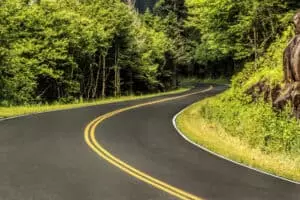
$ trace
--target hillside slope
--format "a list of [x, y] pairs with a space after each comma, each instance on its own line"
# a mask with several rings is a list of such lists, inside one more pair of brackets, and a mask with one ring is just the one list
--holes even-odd
[[277, 111], [272, 105], [273, 96], [278, 96], [279, 88], [283, 86], [283, 81], [282, 58], [283, 50], [292, 36], [292, 29], [288, 28], [285, 32], [272, 43], [265, 54], [255, 62], [251, 62], [247, 63], [242, 71], [232, 78], [231, 88], [221, 95], [199, 102], [188, 109], [179, 117], [178, 122], [181, 129], [191, 139], [210, 149], [237, 161], [285, 177], [296, 180], [300, 180], [300, 126], [296, 119], [292, 116], [291, 107], [287, 106], [283, 111]]

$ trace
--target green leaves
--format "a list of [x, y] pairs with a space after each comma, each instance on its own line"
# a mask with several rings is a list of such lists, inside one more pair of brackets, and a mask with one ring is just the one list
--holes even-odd
[[[189, 16], [186, 22], [186, 26], [198, 29], [201, 33], [200, 43], [201, 47], [198, 48], [198, 54], [201, 55], [200, 50], [207, 51], [211, 54], [207, 58], [208, 61], [213, 61], [221, 57], [225, 58], [231, 56], [236, 60], [241, 60], [246, 59], [252, 56], [258, 56], [262, 55], [272, 40], [276, 39], [276, 35], [287, 25], [282, 22], [282, 19], [287, 11], [285, 4], [280, 0], [273, 0], [253, 1], [248, 0], [244, 1], [222, 0], [188, 0], [187, 3], [189, 10]], [[197, 60], [203, 61], [203, 57]]]
[[59, 101], [69, 102], [82, 96], [87, 99], [112, 94], [116, 83], [125, 94], [130, 90], [145, 92], [158, 89], [159, 82], [158, 78], [159, 70], [164, 67], [165, 59], [165, 54], [171, 47], [171, 41], [161, 29], [160, 18], [154, 17], [149, 13], [149, 21], [152, 25], [147, 24], [140, 15], [125, 4], [114, 0], [81, 1], [73, 0], [51, 1], [44, 0], [37, 4], [19, 0], [2, 0], [0, 6], [0, 103], [5, 101], [5, 105], [14, 104], [33, 103]]

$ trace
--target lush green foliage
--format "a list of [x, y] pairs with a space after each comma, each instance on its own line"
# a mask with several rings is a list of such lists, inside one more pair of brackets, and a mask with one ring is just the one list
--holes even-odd
[[296, 154], [300, 152], [300, 125], [291, 115], [291, 108], [287, 107], [284, 112], [275, 112], [269, 102], [265, 102], [262, 96], [254, 101], [246, 92], [251, 86], [258, 82], [263, 81], [272, 88], [283, 80], [282, 63], [282, 50], [286, 46], [291, 35], [291, 29], [284, 32], [282, 37], [278, 38], [270, 47], [265, 55], [256, 62], [251, 62], [247, 63], [245, 69], [232, 79], [232, 88], [223, 94], [215, 98], [204, 101], [201, 105], [199, 112], [207, 119], [212, 122], [217, 122], [221, 124], [227, 132], [244, 140], [253, 146], [261, 149], [267, 152], [282, 152]]
[[[275, 175], [287, 178], [291, 180], [300, 181], [300, 157], [299, 150], [295, 150], [296, 145], [292, 144], [294, 149], [283, 151], [279, 148], [284, 148], [285, 145], [284, 142], [290, 140], [285, 138], [291, 137], [285, 133], [286, 128], [291, 132], [295, 123], [289, 123], [290, 127], [285, 127], [286, 123], [284, 118], [275, 118], [268, 106], [264, 108], [264, 105], [258, 106], [258, 110], [253, 107], [246, 110], [244, 105], [228, 102], [229, 105], [227, 109], [219, 108], [221, 106], [227, 106], [223, 103], [213, 104], [214, 107], [206, 110], [205, 104], [211, 105], [211, 101], [216, 103], [214, 99], [210, 100], [201, 101], [190, 106], [179, 115], [176, 120], [177, 127], [190, 139], [196, 143], [207, 148], [216, 153], [232, 160]], [[249, 142], [250, 139], [255, 143], [255, 139], [259, 143], [261, 143], [264, 136], [260, 131], [265, 131], [261, 126], [263, 123], [266, 127], [274, 129], [275, 128], [267, 124], [272, 122], [272, 125], [277, 126], [279, 124], [278, 128], [284, 132], [276, 139], [272, 138], [271, 141], [267, 140], [267, 146], [263, 144], [257, 145]], [[224, 119], [222, 114], [209, 113], [211, 111], [218, 112], [219, 109], [230, 114]], [[245, 122], [237, 123], [236, 118], [247, 120], [247, 125]], [[259, 118], [257, 112], [262, 112], [265, 119]], [[250, 122], [249, 117], [254, 117], [254, 123]], [[245, 127], [249, 132], [245, 133], [241, 130]], [[258, 134], [258, 138], [254, 138], [252, 134]], [[229, 112], [229, 108], [234, 109], [234, 112]], [[234, 126], [240, 127], [236, 131]], [[205, 112], [209, 112], [208, 115], [203, 115]], [[216, 121], [220, 118], [221, 123]], [[233, 113], [238, 113], [234, 116], [232, 116]], [[242, 108], [237, 109], [238, 105]], [[280, 120], [283, 124], [278, 123]], [[202, 109], [202, 113], [198, 111]], [[270, 136], [266, 136], [268, 139]], [[225, 126], [227, 130], [224, 129]]]
[[130, 0], [115, 1], [93, 0], [84, 1], [72, 0], [64, 0], [60, 1], [46, 0], [39, 1], [29, 0], [2, 0], [0, 7], [0, 51], [0, 104], [5, 105], [60, 101], [65, 102], [71, 102], [78, 98], [93, 99], [100, 97], [146, 92], [164, 91], [178, 86], [178, 76], [197, 76], [201, 78], [207, 78], [230, 77], [246, 61], [253, 60], [257, 62], [277, 35], [284, 29], [290, 16], [289, 6], [294, 6], [293, 1], [285, 3], [279, 0], [250, 1], [214, 0], [160, 0], [153, 9], [153, 14], [149, 10], [142, 14], [137, 14], [131, 6], [136, 1]]
[[217, 69], [211, 69], [210, 71], [220, 74], [220, 69], [225, 68], [225, 73], [229, 74], [240, 69], [245, 60], [255, 60], [262, 56], [267, 48], [276, 37], [278, 33], [282, 32], [286, 26], [291, 16], [290, 10], [287, 4], [281, 0], [246, 0], [242, 1], [228, 0], [187, 0], [187, 5], [189, 9], [189, 16], [186, 23], [187, 27], [199, 32], [200, 42], [196, 43], [195, 58], [198, 63], [204, 65], [204, 69], [207, 70], [216, 66]]
[[0, 6], [0, 57], [0, 101], [2, 105], [58, 101], [69, 102], [80, 97], [91, 99], [102, 96], [111, 95], [117, 96], [125, 94], [165, 90], [169, 89], [170, 79], [162, 79], [160, 74], [165, 72], [165, 55], [172, 47], [171, 41], [163, 31], [147, 25], [131, 7], [120, 1], [108, 0], [87, 1], [67, 0], [57, 1], [45, 0], [41, 1], [11, 0], [2, 0]]
[[171, 72], [173, 82], [172, 84], [174, 88], [177, 85], [178, 75], [179, 74], [189, 73], [189, 68], [193, 66], [192, 58], [189, 46], [189, 37], [185, 34], [187, 30], [186, 30], [184, 26], [184, 22], [187, 16], [187, 9], [185, 5], [185, 0], [159, 0], [154, 9], [154, 14], [162, 19], [161, 23], [165, 27], [164, 31], [171, 40], [173, 45], [167, 55], [166, 60], [167, 58], [166, 66]]
[[224, 127], [226, 131], [234, 136], [237, 136], [246, 141], [254, 147], [258, 147], [267, 152], [277, 152], [300, 153], [300, 127], [297, 121], [290, 117], [290, 112], [288, 111], [279, 114], [275, 113], [269, 104], [265, 104], [261, 102], [253, 104], [246, 105], [236, 99], [232, 99], [229, 101], [228, 96], [225, 95], [216, 99], [204, 102], [200, 111], [201, 113], [206, 119], [218, 122]]
[[269, 86], [273, 87], [283, 82], [283, 51], [286, 47], [289, 41], [293, 37], [293, 32], [292, 27], [289, 26], [281, 35], [277, 37], [275, 41], [269, 47], [264, 55], [256, 60], [256, 62], [251, 62], [245, 63], [243, 70], [232, 78], [232, 86], [234, 91], [240, 91], [240, 93], [244, 93], [252, 86], [260, 81], [265, 81]]

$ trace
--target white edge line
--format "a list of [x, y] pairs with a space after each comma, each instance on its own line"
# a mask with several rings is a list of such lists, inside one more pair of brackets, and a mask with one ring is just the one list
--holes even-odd
[[295, 181], [279, 176], [263, 171], [253, 167], [249, 166], [246, 165], [230, 159], [226, 157], [216, 153], [201, 145], [196, 143], [188, 138], [186, 135], [181, 132], [177, 126], [176, 121], [177, 117], [187, 109], [191, 106], [188, 106], [182, 110], [175, 115], [172, 120], [173, 125], [178, 133], [182, 137], [188, 142], [201, 149], [217, 157], [225, 160], [237, 165], [253, 170], [259, 173], [273, 177], [287, 182], [295, 184], [300, 185], [300, 182]]

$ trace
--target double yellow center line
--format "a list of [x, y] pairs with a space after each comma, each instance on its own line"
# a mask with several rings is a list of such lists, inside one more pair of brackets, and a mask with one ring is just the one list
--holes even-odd
[[177, 99], [186, 97], [197, 94], [206, 92], [212, 90], [212, 86], [208, 87], [210, 88], [204, 90], [187, 94], [174, 97], [164, 98], [164, 99], [143, 103], [128, 107], [113, 111], [100, 116], [95, 119], [88, 124], [85, 129], [84, 136], [86, 142], [91, 149], [101, 157], [116, 167], [122, 170], [128, 174], [136, 178], [157, 188], [183, 200], [203, 200], [203, 199], [177, 188], [172, 186], [153, 177], [129, 165], [123, 161], [113, 155], [101, 146], [96, 139], [95, 134], [95, 130], [98, 125], [105, 120], [113, 116], [126, 111], [146, 106], [164, 102]]

